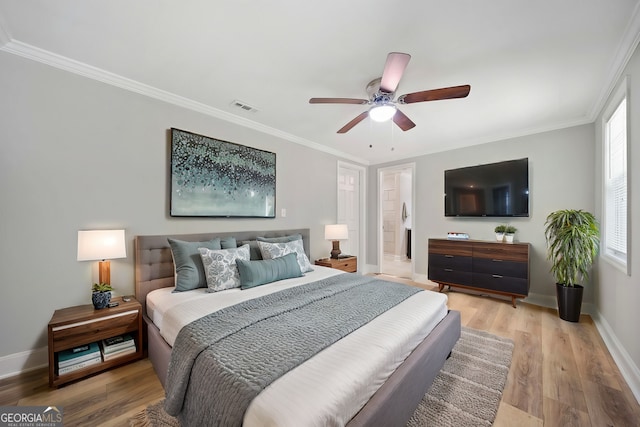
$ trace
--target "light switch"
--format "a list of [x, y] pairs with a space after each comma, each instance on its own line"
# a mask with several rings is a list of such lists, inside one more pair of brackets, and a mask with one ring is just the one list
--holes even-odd
[[282, 208], [281, 211], [281, 217], [284, 217], [282, 218], [286, 217], [286, 208]]

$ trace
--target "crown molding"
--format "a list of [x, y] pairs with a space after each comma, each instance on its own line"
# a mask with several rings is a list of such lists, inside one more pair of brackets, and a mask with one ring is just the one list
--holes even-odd
[[615, 89], [628, 63], [640, 41], [640, 3], [638, 3], [635, 8], [632, 14], [619, 45], [612, 59], [611, 65], [599, 96], [589, 112], [588, 117], [594, 122], [604, 107], [606, 102]]
[[48, 51], [16, 40], [9, 40], [4, 46], [0, 45], [1, 50], [32, 60], [88, 78], [168, 103], [213, 117], [286, 140], [315, 150], [324, 152], [365, 165], [370, 163], [366, 160], [326, 146], [233, 114], [223, 111], [205, 104], [116, 74]]

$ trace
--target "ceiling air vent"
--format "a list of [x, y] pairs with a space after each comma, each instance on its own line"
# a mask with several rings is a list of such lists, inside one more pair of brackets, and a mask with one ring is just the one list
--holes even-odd
[[241, 101], [235, 100], [230, 104], [233, 106], [249, 112], [254, 112], [254, 113], [258, 111], [256, 108]]

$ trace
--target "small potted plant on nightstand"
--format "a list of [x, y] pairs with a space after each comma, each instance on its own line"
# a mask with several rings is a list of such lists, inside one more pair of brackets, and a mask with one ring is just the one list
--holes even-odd
[[507, 228], [507, 226], [502, 224], [497, 226], [496, 226], [494, 230], [496, 237], [496, 241], [501, 242], [504, 240], [505, 233]]
[[92, 302], [95, 309], [102, 309], [107, 307], [110, 302], [111, 298], [111, 292], [113, 289], [109, 284], [105, 283], [94, 283], [92, 287]]
[[515, 233], [517, 230], [514, 226], [510, 225], [506, 225], [504, 233], [505, 233], [505, 241], [508, 243], [513, 243]]

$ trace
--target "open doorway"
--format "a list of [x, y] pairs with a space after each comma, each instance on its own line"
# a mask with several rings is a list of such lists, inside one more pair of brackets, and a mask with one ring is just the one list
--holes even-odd
[[379, 269], [380, 273], [404, 278], [413, 279], [413, 261], [412, 257], [413, 247], [412, 237], [414, 184], [415, 164], [411, 163], [385, 168], [379, 170], [379, 191], [378, 195], [379, 205]]

